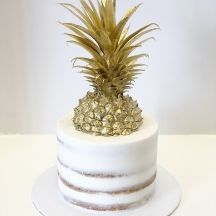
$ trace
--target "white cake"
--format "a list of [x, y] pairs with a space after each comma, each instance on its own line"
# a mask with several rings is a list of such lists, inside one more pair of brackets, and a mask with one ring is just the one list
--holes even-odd
[[137, 131], [128, 136], [105, 137], [89, 135], [75, 130], [72, 121], [72, 113], [59, 121], [57, 132], [57, 137], [59, 146], [58, 151], [58, 183], [61, 194], [66, 201], [72, 204], [83, 208], [101, 211], [110, 211], [127, 209], [143, 203], [148, 200], [154, 191], [157, 168], [156, 159], [157, 161], [157, 149], [158, 127], [155, 121], [151, 118], [144, 115], [144, 123]]

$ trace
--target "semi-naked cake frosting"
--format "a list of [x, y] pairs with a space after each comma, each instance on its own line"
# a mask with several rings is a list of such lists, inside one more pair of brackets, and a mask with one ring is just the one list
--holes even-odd
[[61, 119], [58, 124], [57, 134], [58, 144], [58, 185], [62, 196], [67, 202], [80, 207], [100, 211], [105, 211], [124, 210], [144, 203], [150, 198], [154, 191], [157, 171], [157, 149], [158, 127], [156, 123], [151, 117], [144, 115], [143, 118], [144, 124], [135, 132], [128, 136], [114, 136], [108, 137], [94, 136], [80, 132], [75, 129], [72, 121], [73, 115], [71, 114]]

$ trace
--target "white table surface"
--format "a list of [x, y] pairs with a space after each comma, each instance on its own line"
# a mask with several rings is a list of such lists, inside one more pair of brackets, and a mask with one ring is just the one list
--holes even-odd
[[[170, 171], [178, 179], [183, 191], [183, 197], [180, 206], [173, 216], [216, 216], [216, 136], [212, 135], [161, 135], [159, 138], [158, 161], [159, 164]], [[32, 186], [36, 178], [44, 171], [55, 164], [57, 149], [56, 140], [54, 135], [2, 135], [0, 138], [0, 216], [29, 216], [33, 215], [33, 207], [31, 203], [31, 192]]]

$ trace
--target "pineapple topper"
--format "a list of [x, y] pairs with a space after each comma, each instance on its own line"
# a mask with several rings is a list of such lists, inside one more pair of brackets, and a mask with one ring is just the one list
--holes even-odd
[[74, 110], [74, 117], [73, 119], [74, 125], [77, 130], [95, 135], [111, 136], [120, 135], [128, 135], [137, 130], [143, 124], [142, 111], [138, 106], [137, 102], [124, 93], [132, 87], [135, 79], [140, 72], [144, 71], [141, 67], [146, 65], [136, 63], [140, 58], [149, 56], [146, 54], [132, 55], [133, 51], [147, 41], [155, 38], [151, 37], [145, 38], [138, 42], [138, 40], [150, 32], [159, 29], [158, 25], [154, 23], [149, 24], [128, 35], [129, 27], [126, 26], [129, 20], [139, 7], [139, 5], [129, 10], [125, 16], [118, 22], [116, 20], [116, 0], [97, 0], [97, 7], [93, 4], [91, 0], [80, 0], [83, 9], [78, 8], [73, 5], [66, 3], [61, 4], [80, 20], [83, 26], [72, 23], [61, 23], [72, 31], [67, 34], [70, 38], [69, 42], [74, 43], [82, 47], [90, 54], [90, 58], [78, 57], [73, 60], [75, 61], [80, 60], [86, 64], [85, 66], [81, 65], [75, 66], [81, 68], [81, 72], [85, 74], [85, 78], [90, 82], [94, 90], [93, 92], [88, 92], [86, 96], [80, 100], [79, 104]]

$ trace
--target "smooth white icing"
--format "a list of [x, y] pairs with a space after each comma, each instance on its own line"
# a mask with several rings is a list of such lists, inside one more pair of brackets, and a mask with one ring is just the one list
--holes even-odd
[[58, 154], [59, 158], [66, 164], [74, 169], [83, 171], [87, 172], [91, 172], [118, 173], [123, 173], [128, 174], [147, 169], [155, 163], [155, 159], [154, 154], [156, 157], [157, 151], [157, 146], [151, 144], [156, 142], [156, 137], [147, 139], [145, 142], [145, 145], [142, 145], [142, 141], [138, 143], [134, 144], [134, 146], [130, 145], [118, 147], [116, 146], [108, 151], [102, 147], [95, 147], [90, 150], [86, 150], [84, 147], [82, 151], [79, 146], [78, 150], [75, 148], [71, 149], [66, 147], [62, 145], [59, 145]]
[[[59, 188], [62, 194], [69, 198], [84, 202], [100, 205], [105, 205], [128, 204], [148, 198], [154, 190], [154, 183], [141, 190], [131, 193], [116, 194], [114, 195], [103, 193], [106, 192], [120, 190], [123, 188], [132, 188], [149, 180], [156, 172], [157, 147], [158, 127], [155, 121], [150, 117], [144, 115], [144, 122], [140, 129], [128, 136], [105, 137], [89, 135], [75, 130], [72, 121], [72, 114], [69, 114], [58, 122], [57, 136], [59, 145], [58, 152], [58, 159], [63, 163], [58, 163], [58, 170], [61, 177], [69, 183], [77, 187], [84, 189], [94, 190], [104, 192], [91, 194], [81, 191], [74, 190], [65, 185], [59, 179]], [[107, 175], [120, 175], [121, 177], [102, 178], [95, 176], [84, 175], [81, 173], [89, 173], [94, 175], [98, 174]]]
[[[143, 123], [141, 127], [135, 132], [127, 136], [112, 136], [108, 137], [100, 136], [95, 136], [84, 133], [81, 132], [74, 129], [74, 126], [72, 121], [73, 115], [74, 114], [69, 114], [63, 118], [58, 122], [57, 129], [57, 134], [59, 138], [63, 138], [64, 142], [66, 143], [72, 147], [78, 148], [78, 147], [82, 148], [83, 147], [90, 149], [94, 146], [96, 147], [100, 146], [107, 147], [107, 149], [114, 147], [118, 144], [118, 146], [122, 146], [131, 145], [131, 143], [142, 141], [146, 139], [149, 139], [149, 137], [154, 136], [158, 129], [158, 126], [156, 122], [150, 117], [146, 115], [143, 116]], [[76, 143], [72, 142], [76, 140]]]

